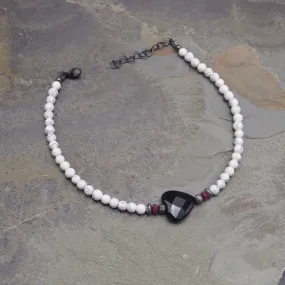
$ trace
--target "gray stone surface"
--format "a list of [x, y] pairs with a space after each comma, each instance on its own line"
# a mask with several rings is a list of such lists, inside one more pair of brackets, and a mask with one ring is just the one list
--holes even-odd
[[[0, 182], [1, 250], [0, 268], [1, 284], [20, 285], [155, 284], [203, 285], [268, 285], [277, 284], [285, 263], [284, 215], [285, 211], [284, 173], [285, 121], [284, 61], [285, 5], [279, 0], [209, 1], [73, 0], [1, 0], [0, 27]], [[246, 146], [242, 165], [224, 192], [217, 198], [194, 210], [186, 221], [178, 225], [169, 224], [163, 217], [154, 218], [131, 216], [113, 211], [94, 202], [80, 193], [64, 177], [54, 163], [47, 146], [44, 134], [43, 107], [46, 91], [57, 71], [76, 65], [84, 67], [81, 81], [66, 83], [57, 103], [56, 112], [57, 136], [65, 155], [82, 176], [90, 183], [124, 199], [145, 203], [159, 200], [160, 195], [166, 190], [173, 189], [195, 193], [203, 189], [215, 180], [227, 163], [232, 145], [232, 135], [229, 111], [213, 86], [197, 73], [191, 70], [168, 48], [157, 53], [151, 59], [124, 66], [119, 70], [110, 70], [108, 62], [124, 53], [131, 54], [134, 50], [147, 47], [167, 36], [172, 36], [219, 72], [239, 98], [245, 118]]]

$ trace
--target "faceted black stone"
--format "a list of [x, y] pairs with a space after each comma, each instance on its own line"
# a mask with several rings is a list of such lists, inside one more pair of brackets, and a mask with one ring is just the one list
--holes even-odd
[[168, 215], [172, 220], [176, 221], [180, 221], [186, 217], [191, 211], [195, 205], [196, 201], [195, 197], [183, 192], [172, 190], [164, 193], [163, 193], [162, 197], [162, 201], [166, 206], [166, 211]]

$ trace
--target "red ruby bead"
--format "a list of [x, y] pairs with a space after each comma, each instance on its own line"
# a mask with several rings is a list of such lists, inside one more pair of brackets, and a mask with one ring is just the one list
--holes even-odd
[[157, 204], [153, 204], [152, 207], [152, 213], [153, 215], [157, 215], [159, 211], [159, 208]]
[[209, 199], [208, 193], [204, 191], [200, 193], [202, 194], [201, 195], [204, 201]]

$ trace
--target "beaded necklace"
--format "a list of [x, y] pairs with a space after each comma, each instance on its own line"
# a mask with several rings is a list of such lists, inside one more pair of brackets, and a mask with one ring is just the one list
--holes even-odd
[[238, 101], [220, 76], [209, 68], [191, 53], [179, 45], [171, 38], [166, 41], [157, 43], [149, 49], [139, 52], [135, 52], [132, 56], [128, 57], [124, 56], [118, 60], [112, 60], [110, 63], [111, 68], [115, 69], [119, 68], [126, 63], [132, 63], [137, 59], [142, 59], [150, 57], [156, 50], [170, 45], [177, 51], [178, 55], [186, 61], [192, 68], [196, 70], [207, 78], [217, 87], [219, 92], [228, 103], [230, 107], [233, 118], [234, 142], [233, 140], [234, 147], [231, 159], [217, 181], [208, 188], [194, 196], [187, 193], [173, 190], [168, 191], [164, 193], [161, 198], [161, 204], [147, 204], [141, 203], [137, 204], [130, 201], [123, 201], [104, 193], [99, 189], [95, 189], [76, 173], [75, 169], [71, 167], [70, 163], [64, 157], [56, 139], [54, 124], [53, 114], [55, 102], [62, 84], [65, 79], [78, 79], [81, 74], [81, 69], [76, 67], [67, 72], [60, 72], [49, 90], [46, 100], [44, 118], [45, 116], [45, 131], [51, 152], [60, 168], [64, 173], [65, 177], [71, 180], [72, 183], [76, 185], [77, 189], [83, 191], [86, 195], [91, 197], [95, 200], [120, 211], [126, 211], [129, 213], [135, 213], [139, 215], [161, 215], [165, 214], [173, 221], [177, 222], [183, 220], [192, 210], [195, 204], [200, 204], [214, 196], [217, 196], [229, 180], [233, 175], [239, 164], [243, 150], [243, 117], [241, 114], [241, 109]]

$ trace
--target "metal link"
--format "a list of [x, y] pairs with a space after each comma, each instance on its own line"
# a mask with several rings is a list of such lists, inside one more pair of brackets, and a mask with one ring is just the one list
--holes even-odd
[[57, 76], [56, 81], [60, 81], [61, 82], [65, 80], [66, 78], [73, 79], [78, 79], [80, 77], [81, 73], [81, 69], [79, 67], [75, 67], [66, 72], [64, 71], [59, 72]]
[[128, 57], [124, 55], [120, 58], [117, 60], [112, 60], [110, 63], [110, 65], [112, 69], [116, 69], [120, 68], [123, 64], [128, 63], [133, 63], [138, 59], [145, 59], [152, 56], [155, 51], [164, 47], [171, 45], [176, 49], [180, 46], [172, 39], [170, 38], [167, 39], [169, 40], [160, 42], [152, 46], [151, 48], [147, 49], [144, 50], [140, 52], [136, 51], [133, 55]]

